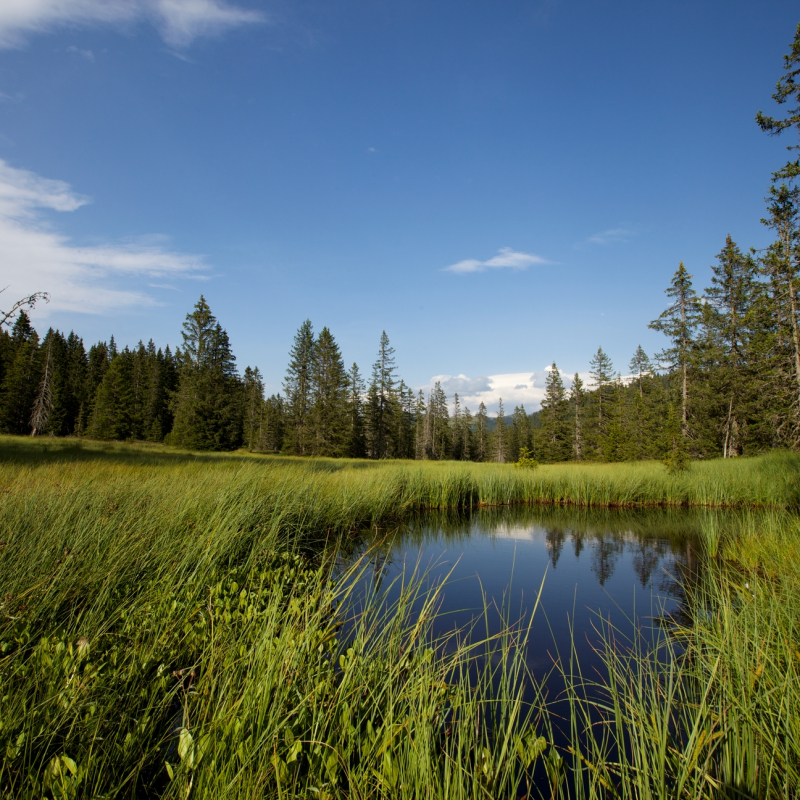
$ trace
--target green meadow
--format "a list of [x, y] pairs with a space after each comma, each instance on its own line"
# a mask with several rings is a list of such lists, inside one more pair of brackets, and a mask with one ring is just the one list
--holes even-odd
[[[239, 453], [198, 455], [165, 447], [2, 437], [0, 451], [0, 794], [4, 798], [464, 798], [531, 797], [754, 798], [795, 796], [800, 788], [800, 545], [800, 455], [788, 453], [694, 463], [673, 475], [657, 462], [595, 465], [563, 464], [527, 469], [495, 464], [307, 459]], [[336, 549], [360, 530], [388, 531], [410, 512], [524, 503], [567, 504], [592, 508], [649, 506], [731, 508], [709, 515], [700, 535], [707, 565], [688, 599], [692, 622], [676, 620], [630, 639], [606, 629], [603, 674], [584, 674], [574, 654], [562, 653], [554, 666], [568, 687], [557, 703], [533, 682], [524, 658], [532, 620], [501, 609], [508, 623], [498, 635], [481, 635], [482, 625], [438, 637], [432, 631], [443, 587], [426, 585], [421, 574], [405, 575], [397, 600], [387, 605], [379, 595], [355, 596], [364, 562], [336, 569]]]

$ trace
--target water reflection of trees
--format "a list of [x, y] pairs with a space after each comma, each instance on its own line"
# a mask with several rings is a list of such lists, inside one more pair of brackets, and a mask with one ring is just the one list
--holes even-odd
[[598, 509], [550, 506], [512, 506], [495, 508], [481, 508], [470, 511], [437, 511], [412, 514], [394, 529], [371, 529], [345, 538], [336, 545], [340, 564], [350, 564], [361, 558], [369, 558], [373, 584], [379, 589], [386, 575], [404, 570], [408, 553], [428, 547], [454, 550], [475, 536], [519, 539], [542, 538], [552, 566], [557, 569], [569, 544], [575, 560], [589, 555], [591, 569], [600, 585], [605, 587], [625, 554], [641, 586], [679, 600], [679, 614], [683, 613], [686, 588], [696, 581], [700, 566], [695, 542], [707, 517], [721, 512], [697, 509]]

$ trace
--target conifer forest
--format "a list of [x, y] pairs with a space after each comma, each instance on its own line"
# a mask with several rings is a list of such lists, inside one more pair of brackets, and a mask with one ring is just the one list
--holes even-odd
[[707, 289], [695, 290], [694, 279], [681, 262], [668, 284], [666, 309], [649, 326], [665, 335], [664, 350], [650, 355], [637, 345], [628, 364], [615, 366], [600, 346], [591, 357], [589, 383], [576, 374], [565, 380], [555, 362], [550, 366], [541, 410], [530, 415], [522, 406], [490, 417], [483, 402], [473, 411], [435, 385], [428, 393], [411, 389], [399, 375], [388, 335], [381, 333], [374, 362], [365, 374], [355, 362], [348, 368], [332, 332], [325, 326], [317, 334], [308, 319], [296, 331], [281, 392], [266, 397], [259, 368], [239, 369], [227, 334], [202, 296], [185, 319], [179, 346], [157, 349], [152, 341], [120, 349], [113, 339], [86, 347], [79, 335], [50, 329], [40, 337], [24, 310], [0, 336], [1, 368], [0, 417], [3, 432], [20, 435], [83, 436], [93, 439], [163, 442], [190, 449], [223, 451], [244, 447], [249, 451], [307, 456], [516, 462], [524, 448], [541, 462], [725, 458], [800, 446], [800, 341], [797, 291], [800, 272], [800, 197], [782, 180], [770, 189], [765, 224], [776, 232], [775, 242], [762, 252], [744, 250], [728, 236], [709, 271]]

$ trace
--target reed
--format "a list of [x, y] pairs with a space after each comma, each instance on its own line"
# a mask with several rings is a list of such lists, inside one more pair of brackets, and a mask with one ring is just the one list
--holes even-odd
[[[494, 465], [378, 463], [232, 455], [200, 456], [158, 447], [0, 439], [0, 793], [3, 798], [200, 797], [408, 798], [587, 797], [783, 797], [800, 789], [800, 693], [797, 619], [800, 534], [796, 515], [798, 457], [781, 453], [756, 459], [694, 464], [688, 475], [669, 475], [660, 464], [564, 466], [520, 470]], [[567, 693], [555, 699], [531, 679], [524, 661], [532, 617], [515, 620], [506, 607], [500, 635], [481, 635], [479, 625], [438, 638], [432, 633], [442, 591], [415, 571], [402, 576], [396, 602], [364, 588], [362, 561], [340, 575], [328, 554], [354, 529], [385, 525], [411, 510], [520, 503], [573, 503], [587, 506], [587, 525], [604, 505], [701, 504], [738, 507], [737, 514], [714, 518], [718, 555], [686, 602], [691, 624], [670, 623], [625, 642], [614, 629], [604, 629], [606, 673], [589, 680], [568, 652], [559, 663]]]

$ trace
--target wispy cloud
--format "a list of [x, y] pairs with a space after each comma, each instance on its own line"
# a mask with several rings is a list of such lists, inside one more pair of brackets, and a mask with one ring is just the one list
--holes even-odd
[[49, 291], [52, 299], [49, 309], [96, 313], [108, 313], [123, 308], [157, 305], [157, 300], [139, 287], [142, 280], [200, 277], [206, 267], [202, 257], [176, 252], [167, 248], [161, 238], [87, 246], [73, 245], [68, 237], [54, 229], [46, 215], [47, 211], [74, 212], [91, 201], [88, 197], [75, 193], [66, 182], [43, 178], [31, 172], [13, 168], [0, 159], [0, 283], [10, 286], [10, 294], [21, 297], [37, 291]]
[[636, 232], [633, 226], [622, 224], [617, 227], [590, 236], [586, 241], [587, 243], [604, 245], [605, 244], [617, 243], [627, 241], [634, 236]]
[[443, 270], [461, 274], [487, 271], [491, 269], [501, 269], [506, 268], [514, 270], [523, 270], [533, 265], [550, 263], [536, 255], [515, 251], [510, 248], [502, 248], [496, 256], [485, 261], [470, 259], [461, 261], [444, 268]]
[[89, 61], [94, 62], [95, 58], [93, 51], [90, 49], [81, 49], [73, 45], [72, 45], [67, 48], [68, 53], [79, 56]]
[[225, 0], [1, 0], [0, 5], [0, 48], [23, 47], [30, 35], [55, 31], [59, 29], [101, 25], [124, 26], [146, 21], [156, 27], [166, 43], [173, 47], [186, 47], [197, 37], [217, 35], [235, 27], [265, 22], [266, 18], [262, 12], [233, 5]]

